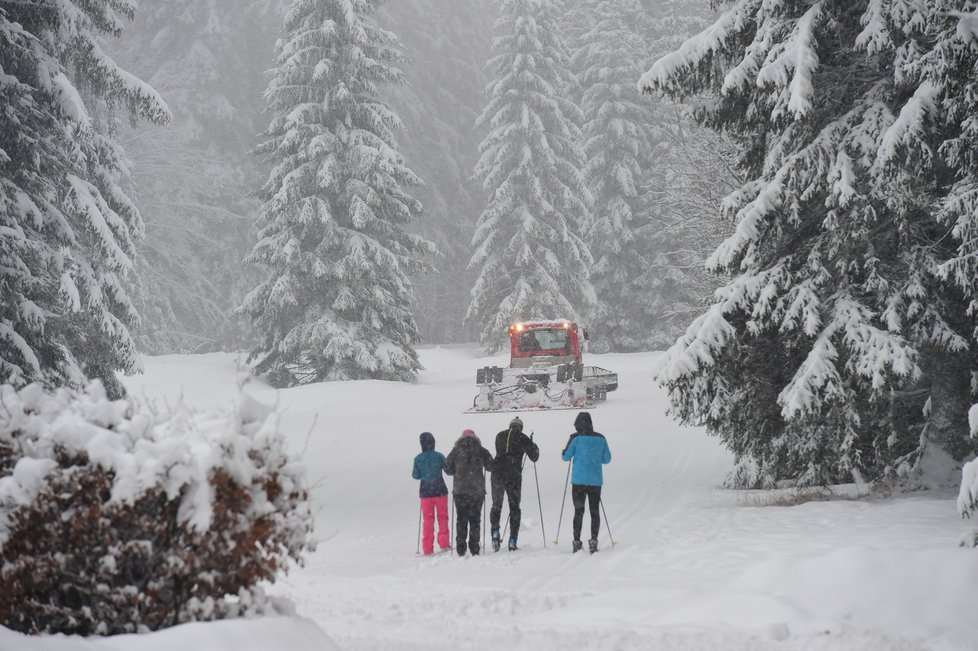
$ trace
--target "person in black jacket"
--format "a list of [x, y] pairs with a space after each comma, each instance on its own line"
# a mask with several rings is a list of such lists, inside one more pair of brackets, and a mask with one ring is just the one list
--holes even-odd
[[465, 429], [446, 459], [444, 464], [445, 472], [453, 476], [453, 494], [456, 511], [456, 547], [459, 556], [465, 556], [467, 539], [468, 549], [473, 556], [479, 554], [480, 515], [485, 498], [485, 471], [493, 471], [493, 459], [491, 453], [482, 446], [481, 442], [472, 429]]
[[504, 492], [508, 498], [510, 521], [510, 534], [508, 545], [510, 551], [516, 550], [521, 517], [521, 493], [523, 462], [524, 455], [528, 456], [533, 463], [539, 459], [539, 448], [531, 439], [523, 433], [523, 423], [519, 417], [514, 417], [510, 423], [509, 428], [498, 433], [495, 440], [496, 456], [491, 480], [492, 496], [492, 504], [490, 515], [492, 542], [494, 552], [499, 550], [501, 539], [499, 530]]

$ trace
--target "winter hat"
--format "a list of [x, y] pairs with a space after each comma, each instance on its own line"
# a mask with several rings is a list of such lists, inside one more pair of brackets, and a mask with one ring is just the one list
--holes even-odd
[[593, 432], [593, 426], [590, 414], [587, 412], [580, 412], [577, 416], [574, 422], [575, 429], [579, 432]]
[[461, 435], [462, 438], [469, 437], [475, 437], [475, 433], [474, 430], [470, 429], [464, 429]]
[[432, 433], [428, 432], [422, 432], [419, 437], [422, 451], [430, 451], [434, 450], [435, 446], [435, 439]]
[[523, 426], [522, 420], [517, 416], [512, 419], [509, 425], [510, 429], [518, 429], [522, 430]]

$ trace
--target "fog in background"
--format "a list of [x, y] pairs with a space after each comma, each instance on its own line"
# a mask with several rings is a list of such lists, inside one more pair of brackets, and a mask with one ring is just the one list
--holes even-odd
[[[248, 348], [250, 324], [232, 312], [262, 273], [243, 262], [255, 241], [256, 193], [268, 177], [268, 164], [251, 153], [271, 118], [263, 98], [287, 2], [263, 0], [243, 4], [240, 0], [169, 0], [141, 4], [134, 20], [118, 40], [106, 44], [121, 65], [159, 90], [174, 114], [168, 126], [138, 125], [120, 137], [132, 162], [133, 195], [147, 227], [141, 253], [138, 307], [142, 321], [135, 337], [142, 351], [154, 354]], [[407, 163], [426, 184], [414, 191], [424, 204], [425, 217], [413, 227], [436, 244], [443, 256], [431, 261], [438, 272], [415, 278], [415, 316], [426, 344], [477, 341], [481, 324], [464, 322], [476, 271], [469, 268], [474, 228], [488, 198], [473, 172], [485, 130], [475, 122], [486, 103], [487, 67], [498, 9], [496, 3], [473, 0], [396, 0], [383, 6], [376, 19], [396, 34], [403, 45], [407, 85], [387, 89], [389, 103], [406, 126], [397, 139]], [[645, 95], [665, 141], [648, 165], [652, 208], [682, 227], [695, 246], [684, 251], [687, 276], [657, 283], [672, 271], [637, 280], [651, 298], [685, 284], [683, 297], [666, 308], [649, 308], [647, 323], [626, 327], [643, 333], [629, 345], [615, 346], [606, 336], [604, 349], [665, 346], [683, 329], [708, 296], [714, 280], [701, 273], [699, 261], [709, 253], [725, 226], [716, 222], [715, 207], [733, 178], [717, 139], [681, 117], [685, 109]], [[648, 21], [634, 30], [644, 47], [633, 52], [637, 72], [707, 22], [708, 2], [643, 2]], [[564, 43], [571, 54], [594, 19], [595, 2], [566, 2]], [[655, 272], [655, 251], [648, 250], [648, 272]], [[601, 323], [592, 323], [601, 349]]]

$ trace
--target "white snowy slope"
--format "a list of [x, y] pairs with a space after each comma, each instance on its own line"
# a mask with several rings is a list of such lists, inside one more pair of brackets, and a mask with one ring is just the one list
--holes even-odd
[[[418, 489], [410, 474], [420, 431], [432, 431], [445, 454], [464, 427], [473, 428], [488, 448], [510, 414], [463, 414], [473, 397], [475, 368], [506, 362], [469, 348], [431, 348], [420, 351], [426, 369], [417, 385], [380, 382], [329, 383], [276, 392], [252, 380], [244, 388], [281, 409], [281, 424], [307, 464], [317, 514], [318, 551], [268, 591], [293, 599], [301, 618], [197, 624], [155, 634], [84, 641], [53, 637], [30, 639], [0, 629], [0, 648], [33, 651], [153, 651], [180, 647], [243, 651], [263, 649], [343, 649], [667, 649], [671, 651], [972, 651], [978, 647], [978, 623], [973, 616], [974, 585], [978, 585], [978, 553], [956, 546], [967, 525], [958, 517], [952, 492], [928, 492], [882, 499], [810, 502], [796, 506], [766, 506], [770, 494], [716, 489], [731, 463], [730, 455], [700, 430], [679, 427], [665, 414], [667, 398], [651, 379], [657, 354], [592, 355], [588, 362], [619, 372], [621, 388], [592, 413], [596, 429], [606, 434], [614, 457], [605, 472], [604, 502], [617, 545], [613, 550], [605, 527], [598, 555], [570, 554], [572, 508], [567, 498], [558, 545], [554, 546], [567, 468], [558, 458], [577, 412], [522, 413], [525, 426], [541, 447], [538, 475], [546, 536], [542, 535], [533, 465], [524, 472], [521, 550], [460, 559], [446, 554], [417, 558]], [[218, 409], [236, 398], [240, 378], [235, 355], [148, 357], [144, 375], [126, 380], [134, 395]]]

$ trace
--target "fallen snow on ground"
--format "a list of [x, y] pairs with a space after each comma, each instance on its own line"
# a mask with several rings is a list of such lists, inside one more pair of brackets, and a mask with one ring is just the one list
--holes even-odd
[[87, 638], [59, 636], [28, 637], [0, 627], [0, 651], [271, 651], [275, 650], [302, 651], [339, 651], [337, 647], [313, 621], [300, 617], [267, 617], [253, 620], [236, 620], [186, 624], [146, 635], [123, 635], [104, 638], [97, 637]]
[[[474, 429], [488, 448], [511, 415], [462, 413], [473, 401], [475, 368], [505, 362], [504, 357], [485, 358], [472, 348], [438, 347], [420, 351], [426, 370], [416, 385], [381, 382], [329, 383], [276, 392], [257, 381], [244, 382], [238, 355], [147, 357], [145, 375], [126, 380], [135, 396], [213, 410], [236, 400], [238, 385], [281, 410], [281, 425], [307, 466], [317, 517], [318, 551], [268, 591], [294, 600], [299, 614], [315, 623], [340, 649], [666, 649], [673, 651], [972, 651], [978, 647], [978, 623], [973, 616], [974, 589], [978, 582], [978, 552], [956, 546], [966, 527], [957, 514], [953, 492], [932, 491], [886, 498], [820, 501], [778, 507], [778, 494], [717, 489], [731, 465], [731, 456], [700, 430], [680, 427], [665, 415], [667, 399], [651, 378], [658, 354], [593, 355], [588, 362], [620, 373], [620, 389], [592, 413], [596, 429], [606, 434], [614, 457], [605, 472], [604, 501], [616, 547], [603, 527], [598, 555], [570, 554], [572, 508], [568, 501], [560, 517], [567, 467], [559, 457], [577, 412], [522, 413], [525, 426], [541, 447], [541, 460], [524, 471], [521, 551], [460, 558], [445, 554], [417, 558], [418, 508], [417, 483], [409, 477], [420, 431], [432, 431], [445, 454], [464, 427]], [[180, 647], [240, 651], [277, 648], [302, 650], [331, 648], [312, 623], [302, 619], [278, 619], [200, 624], [159, 633], [86, 642], [55, 637], [28, 639], [0, 630], [0, 648], [30, 651], [153, 651]]]

